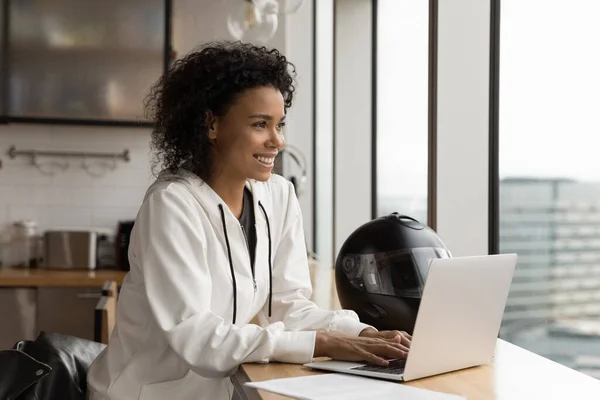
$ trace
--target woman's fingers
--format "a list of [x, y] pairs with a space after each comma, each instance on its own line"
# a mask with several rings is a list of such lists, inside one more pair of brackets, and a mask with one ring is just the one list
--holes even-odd
[[389, 362], [385, 359], [374, 354], [368, 351], [362, 351], [361, 355], [364, 361], [373, 364], [383, 366], [388, 366]]
[[393, 340], [406, 346], [410, 347], [412, 336], [404, 331], [393, 330], [389, 331], [381, 331], [377, 333], [378, 337], [385, 339]]
[[389, 341], [382, 341], [382, 343], [386, 345], [391, 346], [404, 352], [408, 352], [410, 348], [402, 344], [392, 340]]
[[368, 351], [382, 357], [388, 358], [405, 358], [408, 353], [408, 349], [403, 349], [399, 347], [400, 345], [392, 343], [381, 343], [368, 346]]
[[403, 331], [392, 331], [394, 335], [394, 337], [397, 341], [406, 346], [410, 347], [411, 342], [412, 338], [409, 334]]
[[384, 344], [396, 347], [398, 349], [404, 352], [408, 352], [410, 347], [397, 341], [393, 339], [374, 339], [376, 340], [372, 343], [375, 344]]
[[395, 346], [391, 344], [376, 344], [372, 345], [368, 345], [368, 349], [360, 353], [364, 357], [364, 361], [369, 363], [384, 366], [386, 366], [390, 363], [386, 360], [390, 359], [405, 358], [409, 354], [405, 351], [399, 349]]
[[401, 335], [401, 344], [406, 345], [404, 346], [410, 347], [412, 338], [411, 336], [405, 333], [405, 335]]
[[341, 335], [326, 333], [321, 333], [321, 335], [325, 335], [329, 340], [323, 342], [320, 346], [327, 346], [319, 351], [315, 350], [316, 353], [328, 356], [334, 359], [353, 361], [362, 361], [377, 365], [387, 366], [389, 364], [387, 360], [391, 359], [406, 358], [410, 348], [394, 339], [391, 332], [386, 332], [387, 337], [380, 336], [375, 338], [363, 337], [349, 337]]
[[396, 347], [402, 351], [406, 353], [408, 353], [410, 349], [411, 348], [402, 344], [397, 344], [397, 346]]
[[383, 350], [384, 351], [386, 352], [386, 356], [389, 358], [404, 358], [406, 357], [408, 353], [408, 349], [404, 348], [402, 348], [398, 345], [396, 345], [386, 344]]

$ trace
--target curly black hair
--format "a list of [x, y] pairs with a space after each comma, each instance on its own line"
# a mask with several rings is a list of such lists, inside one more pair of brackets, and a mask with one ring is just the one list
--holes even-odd
[[151, 146], [155, 153], [154, 170], [158, 168], [175, 171], [185, 163], [189, 163], [191, 170], [205, 180], [210, 177], [212, 162], [212, 151], [208, 136], [207, 113], [211, 112], [216, 116], [224, 116], [230, 106], [241, 93], [248, 89], [266, 86], [274, 87], [282, 93], [286, 110], [291, 107], [294, 93], [295, 67], [277, 50], [239, 42], [223, 41], [207, 43], [174, 63], [153, 87], [145, 101], [146, 116], [154, 122], [151, 141]]

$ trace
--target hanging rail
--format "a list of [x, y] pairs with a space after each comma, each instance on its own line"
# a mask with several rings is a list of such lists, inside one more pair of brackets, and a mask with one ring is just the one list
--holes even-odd
[[121, 159], [126, 162], [130, 162], [130, 151], [127, 149], [120, 153], [111, 153], [89, 152], [79, 152], [75, 151], [71, 152], [65, 151], [54, 151], [22, 150], [17, 150], [15, 146], [12, 146], [8, 151], [8, 155], [12, 160], [18, 156], [28, 156], [34, 158], [38, 156], [63, 157], [95, 158], [117, 159]]

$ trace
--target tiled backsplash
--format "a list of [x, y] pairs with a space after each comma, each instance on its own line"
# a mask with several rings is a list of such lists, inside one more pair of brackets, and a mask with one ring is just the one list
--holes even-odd
[[[16, 125], [0, 125], [0, 159], [4, 162], [0, 172], [0, 229], [17, 220], [30, 219], [37, 222], [40, 230], [61, 227], [75, 227], [79, 228], [96, 227], [115, 229], [118, 220], [135, 218], [147, 186], [153, 179], [150, 169], [150, 131], [146, 128], [131, 128], [37, 125]], [[28, 157], [8, 158], [7, 151], [13, 144], [17, 149], [30, 150], [81, 151], [119, 153], [129, 148], [131, 160], [127, 162], [118, 160], [116, 169], [106, 171], [102, 177], [91, 176], [83, 169], [81, 158], [68, 159], [70, 165], [65, 171], [58, 171], [52, 176], [45, 175], [34, 167]], [[51, 161], [63, 163], [66, 159], [59, 158], [40, 158], [40, 164]], [[93, 172], [103, 172], [102, 168], [94, 167], [98, 161], [90, 158], [89, 164]], [[46, 166], [50, 170], [56, 167]]]

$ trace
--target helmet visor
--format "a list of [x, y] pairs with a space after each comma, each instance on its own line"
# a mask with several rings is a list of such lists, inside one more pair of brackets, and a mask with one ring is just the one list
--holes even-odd
[[355, 288], [364, 292], [393, 296], [421, 298], [431, 261], [435, 258], [450, 258], [450, 254], [445, 249], [439, 248], [415, 248], [415, 249], [365, 254], [350, 254], [344, 257], [342, 266], [344, 274]]

